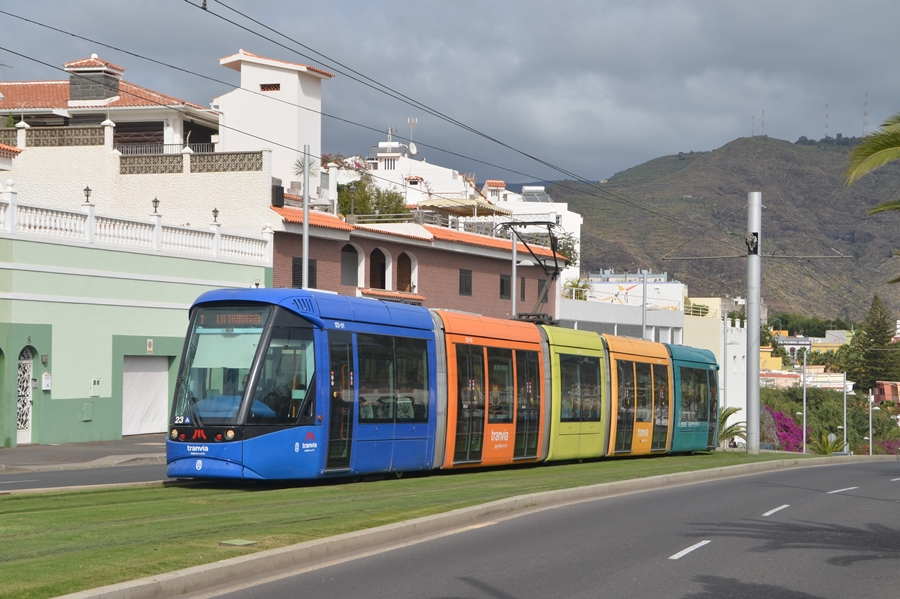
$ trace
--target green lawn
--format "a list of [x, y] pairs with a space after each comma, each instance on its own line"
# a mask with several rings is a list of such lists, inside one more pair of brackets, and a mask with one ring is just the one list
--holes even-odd
[[[212, 562], [230, 557], [438, 513], [522, 494], [679, 472], [785, 458], [783, 454], [746, 455], [742, 453], [720, 452], [690, 456], [614, 460], [588, 463], [468, 472], [357, 483], [281, 486], [195, 484], [0, 496], [0, 587], [5, 598], [46, 598]], [[219, 542], [234, 539], [256, 540], [258, 544], [251, 548], [221, 547]]]

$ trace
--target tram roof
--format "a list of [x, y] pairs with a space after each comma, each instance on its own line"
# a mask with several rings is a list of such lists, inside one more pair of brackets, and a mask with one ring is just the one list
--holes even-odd
[[367, 323], [427, 330], [433, 330], [434, 324], [428, 310], [423, 307], [374, 299], [345, 296], [327, 292], [289, 288], [253, 289], [223, 289], [206, 292], [197, 299], [192, 307], [211, 302], [255, 302], [281, 306], [294, 312], [323, 328], [331, 328], [332, 321]]

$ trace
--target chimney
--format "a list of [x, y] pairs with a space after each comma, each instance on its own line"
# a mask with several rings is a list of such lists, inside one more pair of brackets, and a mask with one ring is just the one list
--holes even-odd
[[97, 54], [92, 54], [90, 58], [80, 60], [64, 64], [65, 70], [70, 73], [70, 82], [69, 103], [96, 100], [105, 100], [119, 95], [119, 83], [125, 69], [98, 58]]

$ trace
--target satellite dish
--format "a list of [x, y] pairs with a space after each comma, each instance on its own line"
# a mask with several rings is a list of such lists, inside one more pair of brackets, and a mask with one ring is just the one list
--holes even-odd
[[417, 148], [414, 142], [410, 141], [408, 147], [410, 155], [415, 156], [417, 153]]

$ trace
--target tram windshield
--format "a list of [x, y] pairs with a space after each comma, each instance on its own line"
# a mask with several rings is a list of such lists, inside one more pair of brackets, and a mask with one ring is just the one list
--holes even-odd
[[200, 425], [236, 425], [242, 400], [249, 382], [253, 362], [264, 331], [273, 311], [269, 306], [256, 307], [221, 307], [198, 308], [193, 318], [173, 404], [172, 424]]

